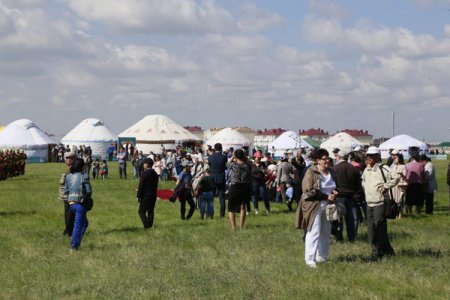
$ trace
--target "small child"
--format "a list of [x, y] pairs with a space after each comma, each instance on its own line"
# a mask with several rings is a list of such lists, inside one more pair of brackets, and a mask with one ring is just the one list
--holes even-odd
[[201, 219], [204, 219], [206, 213], [206, 218], [213, 218], [214, 214], [214, 205], [213, 201], [214, 197], [214, 183], [212, 178], [210, 172], [209, 168], [206, 168], [203, 175], [200, 180], [198, 186], [196, 193], [198, 193], [200, 201], [199, 200], [200, 211], [200, 215]]
[[290, 211], [294, 210], [292, 208], [293, 195], [294, 193], [292, 185], [290, 182], [287, 182], [286, 185], [286, 190], [287, 204], [289, 211]]
[[99, 159], [100, 158], [96, 158], [94, 162], [93, 160], [92, 167], [92, 173], [93, 179], [98, 179], [99, 175], [100, 164]]
[[107, 179], [108, 173], [108, 168], [106, 160], [103, 160], [102, 163], [102, 169], [101, 171], [102, 179]]

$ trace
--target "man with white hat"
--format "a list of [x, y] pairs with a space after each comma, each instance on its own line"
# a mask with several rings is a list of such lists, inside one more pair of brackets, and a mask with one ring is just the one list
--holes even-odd
[[[362, 175], [362, 185], [364, 189], [367, 206], [367, 215], [368, 237], [369, 242], [372, 248], [372, 258], [377, 260], [385, 256], [392, 256], [396, 254], [390, 243], [387, 231], [387, 220], [384, 214], [384, 193], [396, 185], [400, 179], [397, 174], [391, 174], [389, 168], [381, 164], [380, 150], [374, 146], [368, 148], [366, 155], [367, 157], [367, 166]], [[385, 180], [383, 177], [384, 173]]]

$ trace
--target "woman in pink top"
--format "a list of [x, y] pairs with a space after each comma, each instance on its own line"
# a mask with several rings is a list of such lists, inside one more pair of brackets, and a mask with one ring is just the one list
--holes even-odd
[[406, 166], [407, 175], [406, 176], [408, 184], [406, 191], [406, 195], [405, 199], [406, 205], [406, 212], [410, 214], [412, 213], [412, 206], [416, 206], [416, 213], [420, 215], [424, 202], [424, 178], [425, 180], [424, 171], [424, 166], [418, 161], [418, 157], [414, 155], [411, 158], [411, 160]]

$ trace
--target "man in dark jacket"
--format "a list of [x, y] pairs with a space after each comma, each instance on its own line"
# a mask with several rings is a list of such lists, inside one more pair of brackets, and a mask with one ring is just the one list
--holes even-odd
[[220, 205], [220, 216], [221, 218], [225, 216], [225, 173], [227, 158], [222, 152], [222, 145], [219, 143], [215, 143], [214, 148], [215, 152], [208, 157], [208, 163], [214, 183], [215, 187], [215, 191], [214, 195], [218, 196]]
[[137, 193], [137, 200], [139, 204], [140, 202], [138, 213], [142, 221], [143, 225], [145, 229], [151, 228], [153, 226], [154, 214], [154, 209], [156, 201], [157, 195], [158, 181], [159, 177], [157, 173], [152, 169], [153, 163], [153, 159], [147, 158], [143, 160], [144, 166], [144, 170], [141, 177]]
[[[345, 220], [348, 241], [354, 241], [356, 237], [356, 226], [355, 219], [357, 219], [356, 215], [356, 209], [354, 201], [355, 194], [361, 190], [361, 177], [357, 168], [347, 162], [348, 156], [348, 152], [341, 150], [335, 153], [336, 163], [334, 167], [336, 182], [336, 186], [338, 193], [336, 201], [344, 204], [346, 209]], [[338, 227], [338, 231], [336, 235], [338, 240], [342, 240], [343, 227], [342, 224]]]

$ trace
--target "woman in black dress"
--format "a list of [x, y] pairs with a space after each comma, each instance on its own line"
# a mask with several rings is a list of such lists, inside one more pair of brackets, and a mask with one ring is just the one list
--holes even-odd
[[243, 150], [239, 149], [235, 151], [233, 156], [226, 165], [231, 171], [231, 185], [228, 194], [228, 202], [229, 220], [232, 231], [236, 229], [235, 213], [240, 213], [240, 229], [244, 228], [246, 214], [245, 211], [245, 205], [251, 200], [251, 166]]

